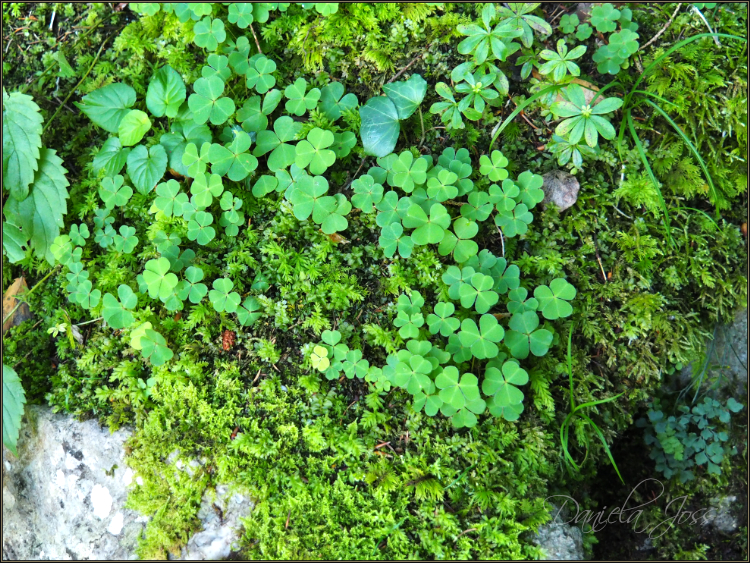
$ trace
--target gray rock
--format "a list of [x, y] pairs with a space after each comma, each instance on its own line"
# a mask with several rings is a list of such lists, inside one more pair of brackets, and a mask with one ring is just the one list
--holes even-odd
[[721, 497], [715, 497], [710, 500], [710, 509], [704, 514], [704, 524], [712, 526], [721, 532], [728, 533], [734, 532], [737, 528], [738, 524], [736, 519], [732, 514], [732, 505], [737, 501], [737, 496], [723, 496]]
[[565, 523], [568, 519], [565, 511], [557, 517], [560, 508], [554, 507], [551, 512], [552, 520], [539, 528], [538, 532], [532, 541], [544, 550], [547, 560], [585, 560], [582, 531], [578, 527]]
[[148, 519], [124, 507], [128, 486], [134, 478], [133, 472], [125, 465], [123, 443], [131, 434], [124, 428], [112, 434], [95, 421], [78, 422], [71, 417], [53, 413], [45, 407], [28, 406], [20, 433], [17, 458], [3, 447], [3, 559], [135, 559], [135, 545]]
[[584, 23], [589, 21], [591, 12], [593, 8], [594, 3], [578, 3], [575, 13], [578, 17], [580, 23]]
[[[81, 422], [62, 414], [54, 414], [46, 407], [28, 406], [19, 437], [17, 458], [3, 446], [3, 543], [2, 560], [15, 559], [100, 559], [104, 560], [137, 559], [136, 546], [149, 518], [124, 507], [130, 483], [141, 480], [126, 464], [123, 444], [132, 435], [129, 429], [121, 429], [112, 434], [93, 420]], [[236, 547], [241, 527], [240, 518], [247, 515], [253, 506], [246, 496], [221, 485], [204, 493], [198, 516], [203, 529], [190, 538], [179, 559], [193, 560], [202, 559], [214, 560], [228, 557]], [[180, 469], [191, 475], [203, 463], [197, 460], [183, 461], [175, 453], [170, 459]]]
[[576, 203], [578, 194], [580, 187], [578, 180], [573, 175], [561, 170], [553, 170], [543, 176], [544, 182], [542, 188], [545, 194], [543, 205], [546, 206], [552, 203], [558, 208], [560, 212], [564, 211]]

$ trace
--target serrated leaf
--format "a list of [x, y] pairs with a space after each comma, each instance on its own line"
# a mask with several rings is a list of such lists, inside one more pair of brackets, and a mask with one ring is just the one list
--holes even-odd
[[3, 364], [3, 443], [13, 454], [17, 456], [17, 442], [19, 435], [21, 422], [26, 401], [25, 394], [20, 378], [12, 367]]
[[30, 96], [16, 92], [8, 95], [3, 88], [3, 155], [2, 159], [3, 173], [3, 187], [9, 190], [12, 197], [19, 201], [23, 200], [28, 196], [29, 186], [34, 181], [34, 174], [38, 169], [38, 161], [40, 157], [42, 126], [42, 118], [39, 108]]

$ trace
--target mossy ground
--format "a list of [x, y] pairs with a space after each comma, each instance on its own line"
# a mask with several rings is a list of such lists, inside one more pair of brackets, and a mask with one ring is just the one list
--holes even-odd
[[[153, 518], [139, 554], [150, 559], [177, 550], [198, 527], [196, 515], [202, 493], [216, 483], [231, 482], [252, 495], [258, 505], [247, 521], [242, 554], [255, 558], [534, 558], [542, 554], [529, 540], [535, 528], [547, 519], [543, 500], [552, 490], [581, 495], [592, 506], [613, 502], [626, 488], [597, 497], [598, 484], [616, 482], [601, 444], [588, 425], [574, 426], [574, 457], [584, 461], [580, 473], [567, 472], [560, 453], [559, 427], [569, 409], [564, 341], [571, 322], [577, 403], [624, 394], [618, 401], [598, 406], [594, 414], [629, 485], [654, 472], [643, 462], [642, 433], [631, 425], [674, 367], [700, 357], [711, 328], [747, 304], [747, 242], [739, 230], [747, 215], [746, 165], [734, 157], [746, 154], [746, 131], [738, 125], [747, 113], [746, 45], [726, 43], [721, 51], [706, 39], [665, 62], [649, 87], [676, 103], [677, 120], [696, 140], [726, 203], [717, 222], [694, 209], [713, 214], [700, 171], [689, 153], [655, 116], [645, 113], [637, 123], [672, 213], [674, 248], [664, 245], [665, 229], [635, 150], [622, 155], [628, 179], [621, 181], [619, 157], [610, 143], [578, 176], [582, 186], [578, 203], [563, 215], [551, 208], [538, 215], [528, 235], [505, 243], [504, 253], [519, 265], [530, 288], [562, 274], [579, 290], [573, 317], [557, 325], [554, 349], [533, 366], [526, 410], [518, 424], [487, 418], [473, 429], [456, 431], [447, 420], [413, 413], [400, 392], [377, 393], [358, 380], [331, 384], [310, 373], [299, 350], [323, 328], [335, 326], [374, 362], [382, 362], [395, 337], [385, 305], [403, 288], [434, 288], [437, 255], [423, 250], [410, 262], [383, 263], [368, 219], [351, 223], [350, 244], [336, 245], [313, 229], [298, 231], [295, 221], [274, 218], [276, 209], [259, 203], [243, 244], [216, 259], [238, 272], [258, 266], [291, 275], [267, 296], [275, 317], [251, 331], [240, 331], [232, 352], [222, 351], [221, 332], [238, 328], [198, 307], [172, 323], [172, 336], [184, 354], [168, 369], [152, 370], [161, 382], [149, 397], [141, 384], [153, 373], [116, 336], [93, 325], [82, 327], [83, 347], [50, 337], [46, 329], [64, 320], [87, 321], [83, 311], [64, 300], [65, 277], [56, 275], [31, 301], [32, 310], [47, 313], [10, 331], [4, 341], [4, 358], [18, 365], [30, 400], [113, 425], [132, 424], [137, 431], [129, 446], [129, 462], [144, 478], [129, 503]], [[57, 117], [44, 141], [63, 156], [71, 184], [71, 223], [91, 212], [97, 182], [89, 167], [91, 151], [107, 138], [70, 104], [105, 83], [123, 80], [143, 95], [151, 69], [165, 62], [195, 79], [203, 55], [189, 42], [190, 30], [161, 14], [140, 19], [128, 9], [114, 12], [111, 4], [3, 4], [3, 35], [15, 37], [4, 58], [3, 79], [8, 91], [26, 85], [48, 120], [92, 64], [103, 40], [110, 44]], [[480, 7], [447, 4], [442, 7], [386, 4], [351, 7], [330, 18], [292, 13], [273, 19], [259, 31], [285, 77], [304, 76], [319, 86], [336, 77], [364, 101], [423, 50], [429, 54], [408, 70], [422, 74], [432, 86], [458, 64], [456, 24], [476, 17]], [[543, 146], [553, 131], [536, 110], [506, 129], [499, 143], [513, 175], [527, 169], [539, 174], [560, 167]], [[493, 122], [446, 135], [437, 118], [424, 111], [403, 123], [403, 141], [437, 155], [447, 146], [467, 147], [476, 159], [488, 144]], [[706, 543], [708, 558], [747, 554], [739, 535], [728, 538], [682, 529], [665, 538], [649, 556], [669, 559]], [[689, 491], [697, 504], [728, 487], [747, 498], [740, 456], [728, 460], [720, 477], [708, 476], [675, 491]], [[699, 34], [702, 23], [681, 13], [666, 34], [643, 55], [645, 64], [684, 34]], [[632, 536], [610, 526], [599, 536], [596, 557], [632, 556]], [[746, 6], [735, 4], [715, 15], [716, 28], [725, 33], [745, 33]], [[636, 15], [645, 38], [661, 29], [672, 12], [652, 5]], [[35, 260], [12, 267], [3, 259], [3, 287], [20, 274], [32, 284], [48, 266]], [[185, 459], [204, 459], [204, 468], [191, 479], [164, 462], [175, 449]], [[66, 78], [51, 55], [61, 49], [76, 73]], [[518, 74], [511, 76], [511, 96], [529, 95]], [[500, 255], [499, 239], [488, 232], [480, 243]], [[102, 273], [114, 280], [125, 264], [114, 264]], [[591, 62], [582, 72], [604, 81]], [[327, 283], [310, 281], [311, 268]], [[352, 154], [351, 175], [362, 161]], [[497, 107], [497, 119], [510, 112]]]

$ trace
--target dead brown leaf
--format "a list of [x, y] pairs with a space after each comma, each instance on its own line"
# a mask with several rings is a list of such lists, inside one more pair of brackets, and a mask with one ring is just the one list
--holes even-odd
[[[18, 302], [16, 295], [22, 295], [28, 292], [28, 287], [23, 277], [19, 277], [11, 285], [5, 293], [3, 300], [3, 320], [10, 314], [16, 306]], [[12, 316], [5, 321], [2, 326], [3, 335], [10, 327], [18, 325], [32, 317], [27, 303], [23, 303], [18, 309], [16, 309]]]

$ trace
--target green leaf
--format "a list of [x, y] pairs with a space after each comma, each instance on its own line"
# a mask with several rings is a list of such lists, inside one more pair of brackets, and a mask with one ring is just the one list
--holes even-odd
[[166, 152], [163, 146], [159, 145], [154, 145], [148, 150], [144, 145], [140, 145], [132, 150], [128, 156], [127, 161], [127, 172], [133, 184], [139, 193], [143, 194], [147, 194], [154, 189], [161, 179], [166, 171], [168, 160]]
[[439, 254], [443, 256], [453, 253], [454, 258], [460, 265], [478, 253], [478, 245], [475, 241], [471, 240], [478, 232], [478, 224], [470, 221], [463, 217], [458, 217], [454, 223], [453, 227], [455, 234], [449, 231], [447, 231], [438, 248]]
[[496, 205], [496, 209], [501, 213], [511, 211], [516, 207], [517, 201], [516, 201], [520, 193], [519, 187], [510, 179], [503, 180], [502, 188], [495, 184], [491, 185], [489, 191], [489, 200]]
[[418, 355], [414, 355], [409, 358], [407, 362], [399, 362], [396, 366], [394, 377], [394, 384], [405, 389], [413, 395], [421, 391], [430, 394], [434, 387], [429, 375], [432, 370], [432, 364], [424, 358]]
[[543, 356], [548, 350], [554, 335], [545, 329], [537, 329], [539, 323], [539, 319], [536, 313], [531, 311], [512, 315], [509, 325], [510, 329], [506, 336], [505, 342], [514, 358], [523, 359], [528, 357], [530, 351], [536, 356]]
[[499, 296], [492, 288], [494, 284], [493, 278], [480, 273], [476, 273], [465, 283], [460, 286], [459, 293], [462, 307], [469, 309], [474, 306], [477, 312], [481, 314], [486, 313], [499, 301]]
[[340, 118], [343, 112], [354, 108], [358, 106], [358, 100], [355, 94], [351, 93], [344, 95], [344, 86], [339, 82], [329, 82], [321, 91], [321, 95], [320, 99], [321, 105], [321, 110], [328, 119], [335, 121]]
[[555, 278], [548, 286], [544, 285], [537, 287], [534, 292], [534, 297], [539, 301], [539, 310], [546, 319], [554, 320], [563, 317], [567, 317], [571, 315], [573, 311], [572, 306], [567, 302], [575, 298], [576, 294], [576, 289], [564, 279], [560, 278]]
[[449, 302], [439, 302], [434, 307], [434, 314], [428, 315], [427, 320], [428, 327], [431, 334], [437, 334], [438, 332], [444, 337], [448, 337], [456, 331], [460, 326], [460, 321], [452, 316], [455, 311], [455, 306]]
[[220, 278], [213, 281], [213, 289], [209, 293], [209, 298], [214, 307], [217, 312], [235, 313], [240, 304], [241, 298], [237, 292], [232, 292], [233, 282], [227, 278]]
[[199, 267], [191, 266], [185, 270], [185, 279], [180, 282], [176, 288], [179, 299], [184, 300], [189, 299], [191, 303], [197, 304], [207, 295], [208, 289], [205, 284], [200, 283], [204, 276], [203, 270]]
[[417, 109], [423, 100], [425, 96], [427, 88], [427, 83], [419, 74], [414, 74], [407, 80], [383, 85], [383, 89], [387, 96], [395, 106], [399, 121], [409, 118]]
[[3, 88], [3, 145], [3, 158], [2, 162], [3, 170], [3, 187], [9, 190], [12, 197], [20, 202], [28, 196], [29, 186], [33, 181], [35, 173], [38, 169], [38, 161], [40, 157], [42, 126], [42, 118], [39, 108], [30, 96], [16, 92], [8, 95]]
[[525, 204], [519, 204], [509, 211], [502, 211], [498, 210], [498, 214], [495, 218], [496, 225], [502, 228], [505, 236], [509, 238], [525, 234], [528, 230], [528, 226], [533, 220], [533, 216], [528, 210]]
[[235, 112], [235, 105], [232, 99], [220, 96], [223, 94], [225, 85], [219, 76], [212, 76], [207, 78], [199, 78], [193, 85], [194, 93], [189, 96], [188, 101], [188, 105], [193, 114], [194, 121], [198, 124], [204, 124], [210, 120], [213, 125], [222, 125]]
[[214, 228], [210, 226], [213, 222], [213, 216], [209, 213], [202, 211], [196, 211], [191, 217], [188, 223], [188, 228], [187, 235], [189, 240], [196, 241], [201, 245], [206, 245], [215, 238], [216, 233]]
[[272, 73], [275, 72], [277, 67], [275, 62], [261, 55], [253, 62], [248, 66], [246, 84], [248, 88], [255, 88], [256, 92], [260, 94], [264, 94], [270, 90], [276, 84], [276, 80]]
[[90, 118], [93, 123], [111, 133], [118, 133], [120, 124], [123, 119], [129, 112], [136, 100], [136, 93], [134, 89], [124, 84], [117, 83], [108, 85], [98, 89], [83, 97], [80, 103], [73, 103]]
[[217, 144], [212, 144], [209, 153], [209, 159], [212, 164], [211, 174], [217, 174], [221, 176], [226, 175], [231, 181], [238, 182], [244, 179], [257, 168], [258, 162], [256, 157], [247, 152], [251, 145], [250, 136], [243, 131], [236, 133], [232, 142], [225, 146]]
[[389, 174], [389, 183], [393, 186], [402, 188], [405, 192], [410, 193], [413, 191], [416, 185], [424, 184], [426, 180], [427, 162], [421, 158], [415, 159], [410, 151], [404, 151], [394, 161], [392, 167], [392, 179]]
[[188, 196], [180, 191], [180, 184], [175, 180], [171, 179], [166, 182], [156, 185], [156, 198], [153, 205], [167, 217], [182, 215], [182, 208], [184, 204], [188, 202]]
[[[189, 176], [188, 167], [183, 163], [186, 147], [191, 143], [200, 148], [205, 143], [210, 144], [213, 137], [212, 133], [207, 125], [198, 125], [192, 122], [178, 123], [172, 125], [172, 133], [164, 134], [160, 137], [160, 143], [165, 149], [169, 158], [169, 167], [182, 176]], [[195, 154], [197, 157], [197, 149]]]
[[[527, 372], [521, 368], [516, 361], [507, 361], [502, 364], [502, 371], [499, 367], [497, 360], [493, 360], [487, 368], [482, 386], [483, 394], [494, 397], [493, 406], [501, 408], [521, 404], [524, 399], [524, 394], [517, 386], [525, 385], [529, 380]], [[490, 412], [496, 416], [507, 414], [502, 410], [496, 414], [491, 406]]]
[[417, 205], [411, 205], [408, 209], [407, 213], [402, 222], [405, 227], [415, 229], [411, 236], [414, 242], [419, 245], [434, 244], [439, 244], [445, 235], [445, 231], [450, 225], [450, 216], [444, 206], [440, 203], [436, 203], [431, 206], [429, 218], [421, 207]]
[[26, 245], [28, 240], [24, 233], [17, 226], [3, 220], [2, 225], [3, 250], [11, 263], [16, 263], [25, 258], [25, 252], [22, 247]]
[[458, 180], [458, 176], [454, 173], [448, 170], [443, 169], [438, 172], [436, 176], [430, 177], [427, 181], [427, 195], [432, 199], [442, 202], [458, 197], [459, 191], [455, 184]]
[[402, 226], [399, 222], [395, 222], [382, 229], [379, 239], [379, 245], [383, 248], [385, 256], [391, 258], [395, 253], [397, 249], [400, 256], [404, 258], [410, 257], [413, 249], [414, 244], [410, 236], [405, 234]]
[[327, 358], [328, 352], [324, 347], [320, 346], [315, 346], [312, 351], [310, 360], [313, 368], [321, 372], [325, 372], [330, 365], [330, 360]]
[[497, 319], [493, 315], [485, 314], [480, 317], [480, 322], [478, 327], [473, 319], [464, 319], [461, 325], [461, 330], [458, 335], [462, 346], [470, 349], [472, 354], [478, 359], [484, 359], [496, 357], [499, 351], [496, 344], [502, 340], [505, 334], [504, 329], [498, 323]]
[[295, 150], [296, 154], [295, 163], [299, 168], [304, 168], [309, 165], [310, 174], [321, 175], [335, 162], [336, 158], [334, 151], [327, 149], [334, 143], [334, 136], [331, 132], [315, 127], [307, 134], [307, 140], [300, 141], [296, 146]]
[[375, 207], [383, 198], [383, 187], [380, 183], [375, 183], [373, 177], [367, 174], [353, 181], [351, 185], [354, 194], [351, 199], [353, 205], [359, 209], [364, 213], [369, 214], [375, 212]]
[[149, 296], [153, 299], [157, 298], [163, 301], [169, 297], [178, 284], [178, 280], [175, 274], [169, 272], [170, 268], [170, 261], [166, 258], [162, 257], [158, 259], [152, 259], [146, 262], [143, 277], [148, 289]]
[[133, 193], [131, 186], [123, 185], [124, 179], [121, 175], [117, 175], [113, 178], [104, 178], [99, 189], [99, 194], [106, 208], [111, 210], [116, 206], [122, 207], [129, 201]]
[[28, 198], [20, 202], [14, 198], [10, 198], [6, 201], [3, 213], [9, 222], [22, 230], [24, 237], [28, 237], [29, 244], [38, 258], [46, 258], [51, 265], [55, 263], [50, 247], [64, 225], [63, 218], [67, 211], [66, 200], [69, 196], [66, 188], [69, 184], [65, 177], [66, 169], [62, 167], [62, 161], [52, 149], [42, 148], [37, 168]]
[[95, 172], [99, 172], [103, 168], [106, 176], [113, 177], [119, 174], [126, 162], [131, 149], [122, 147], [118, 137], [110, 137], [102, 146], [93, 160], [92, 165]]
[[15, 371], [12, 367], [3, 364], [3, 438], [3, 443], [14, 455], [18, 456], [17, 447], [17, 443], [26, 400], [25, 393], [20, 379]]
[[161, 117], [166, 116], [173, 119], [178, 113], [181, 106], [186, 98], [186, 90], [185, 85], [180, 75], [170, 66], [166, 65], [156, 72], [150, 81], [146, 96], [146, 105], [151, 114], [157, 117]]
[[150, 359], [152, 365], [157, 367], [163, 365], [172, 358], [174, 354], [167, 346], [165, 338], [157, 332], [151, 329], [146, 329], [140, 340], [142, 354], [144, 358]]
[[90, 309], [97, 306], [101, 297], [101, 292], [97, 289], [92, 289], [92, 282], [86, 279], [77, 286], [74, 296], [74, 300], [85, 309]]
[[520, 174], [515, 182], [519, 188], [519, 197], [521, 202], [526, 205], [528, 209], [532, 209], [544, 199], [544, 191], [542, 190], [543, 182], [543, 176], [535, 174], [527, 170]]
[[262, 314], [260, 310], [261, 306], [257, 299], [253, 297], [248, 297], [237, 309], [236, 313], [239, 321], [242, 326], [249, 326], [255, 323], [260, 318]]
[[317, 88], [313, 88], [306, 94], [307, 81], [303, 78], [299, 78], [293, 83], [286, 87], [284, 93], [288, 100], [285, 105], [285, 109], [289, 112], [298, 116], [302, 116], [307, 110], [311, 110], [315, 108], [321, 95], [321, 91]]
[[206, 17], [195, 24], [193, 30], [195, 34], [194, 41], [196, 45], [211, 51], [215, 50], [219, 44], [224, 42], [226, 38], [226, 34], [223, 21], [217, 18], [212, 20], [210, 17]]
[[137, 144], [151, 128], [151, 122], [146, 113], [139, 110], [131, 110], [125, 114], [120, 123], [118, 130], [120, 141], [123, 146], [131, 146]]
[[396, 145], [400, 131], [400, 127], [397, 108], [388, 97], [379, 96], [371, 98], [359, 110], [361, 120], [360, 135], [363, 145], [365, 154], [379, 157], [383, 157], [391, 153]]
[[130, 312], [137, 304], [137, 297], [129, 286], [122, 284], [118, 287], [118, 294], [119, 300], [109, 293], [104, 295], [103, 300], [102, 314], [106, 323], [111, 327], [115, 329], [121, 329], [128, 328], [134, 323], [135, 319]]
[[187, 167], [187, 172], [189, 176], [194, 178], [201, 174], [205, 173], [208, 164], [211, 144], [205, 141], [201, 146], [199, 154], [195, 143], [190, 143], [186, 145], [182, 159], [183, 165]]
[[508, 165], [508, 160], [500, 151], [494, 150], [490, 156], [484, 155], [480, 156], [480, 173], [488, 178], [491, 182], [498, 182], [508, 178], [508, 172], [506, 168]]
[[435, 381], [435, 386], [440, 389], [439, 397], [446, 405], [450, 405], [453, 409], [458, 410], [462, 409], [469, 403], [480, 400], [477, 377], [470, 373], [463, 374], [459, 381], [459, 372], [457, 368], [453, 366], [448, 366], [438, 375]]
[[248, 27], [253, 21], [253, 8], [252, 4], [246, 3], [234, 3], [229, 5], [228, 15], [228, 19], [230, 23], [236, 24], [239, 28], [244, 29]]
[[328, 190], [329, 185], [325, 178], [318, 176], [314, 177], [308, 176], [303, 176], [298, 180], [297, 185], [290, 196], [290, 201], [293, 206], [293, 212], [296, 218], [301, 221], [309, 218], [311, 214], [315, 214], [324, 218], [332, 211], [335, 206], [335, 200], [329, 196], [325, 196]]
[[113, 244], [116, 251], [131, 254], [138, 244], [138, 239], [135, 235], [136, 229], [126, 225], [122, 225], [119, 230], [121, 234], [113, 236]]

